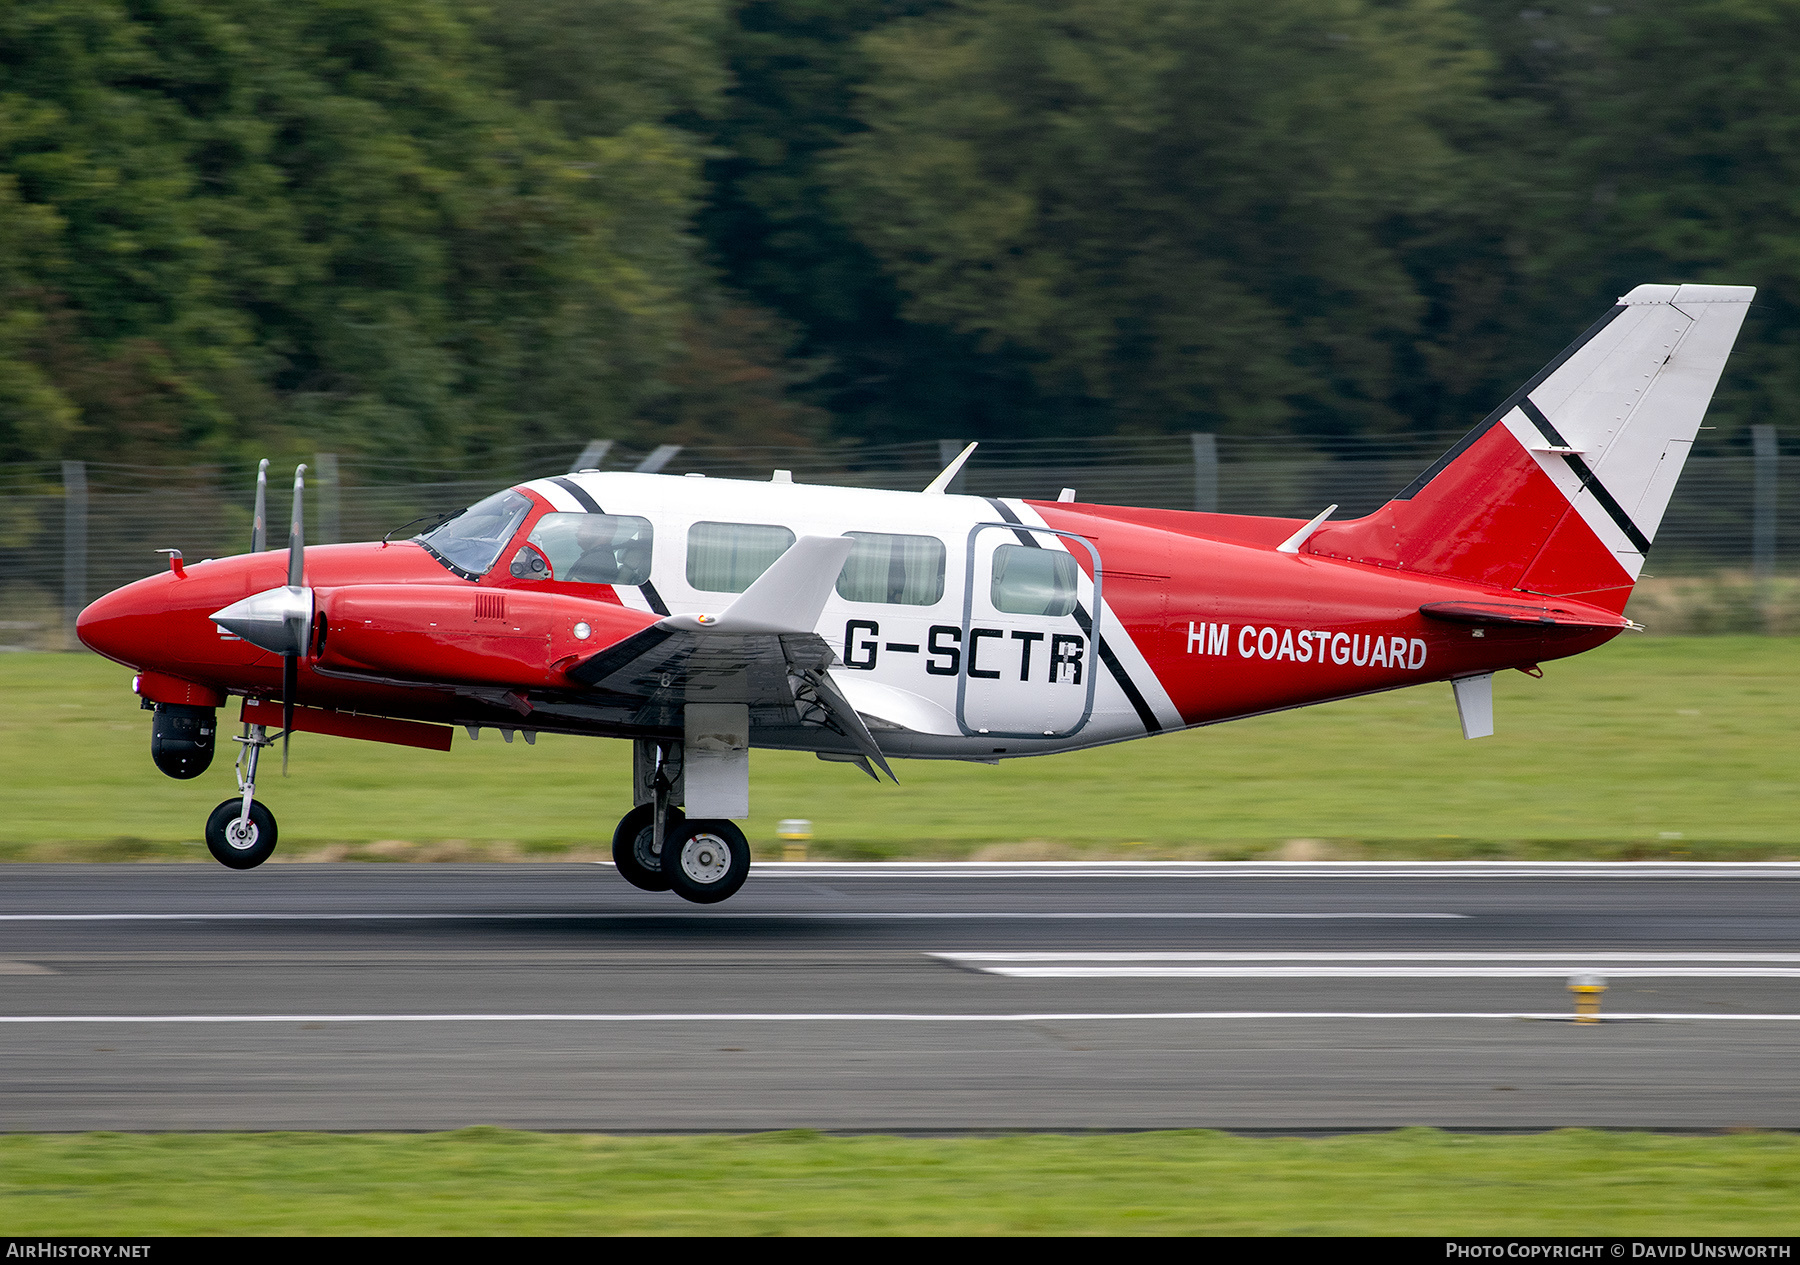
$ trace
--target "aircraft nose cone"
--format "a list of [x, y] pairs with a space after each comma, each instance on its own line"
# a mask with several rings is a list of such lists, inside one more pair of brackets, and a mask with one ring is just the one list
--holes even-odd
[[142, 621], [154, 618], [160, 608], [150, 582], [141, 581], [105, 595], [87, 606], [79, 615], [76, 624], [76, 635], [84, 645], [103, 656], [134, 667], [139, 666], [143, 650]]
[[303, 654], [310, 637], [314, 601], [311, 588], [283, 586], [246, 597], [212, 614], [212, 622], [243, 638], [247, 642], [276, 654]]

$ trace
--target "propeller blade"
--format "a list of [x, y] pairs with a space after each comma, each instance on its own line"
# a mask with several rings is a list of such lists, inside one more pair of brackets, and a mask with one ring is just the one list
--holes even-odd
[[293, 725], [298, 676], [298, 655], [283, 655], [282, 708], [283, 712], [282, 761], [283, 777], [287, 776], [289, 741]]
[[255, 553], [265, 551], [267, 547], [267, 523], [266, 512], [268, 459], [261, 459], [258, 469], [252, 531], [251, 552]]
[[296, 467], [293, 490], [293, 507], [289, 541], [288, 586], [295, 588], [304, 586], [304, 548], [303, 503], [304, 475], [308, 467], [302, 464]]

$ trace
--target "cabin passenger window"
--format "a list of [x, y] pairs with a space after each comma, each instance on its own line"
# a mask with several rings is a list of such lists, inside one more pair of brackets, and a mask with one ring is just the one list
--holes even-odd
[[650, 579], [653, 538], [652, 524], [642, 517], [573, 512], [553, 512], [540, 518], [527, 541], [548, 559], [554, 580], [569, 582], [603, 584], [641, 585]]
[[946, 546], [936, 537], [851, 532], [847, 534], [856, 542], [837, 580], [836, 592], [851, 601], [929, 606], [937, 603], [944, 593]]
[[709, 522], [697, 522], [689, 528], [686, 570], [688, 584], [699, 591], [742, 593], [796, 542], [794, 533], [782, 526]]
[[455, 572], [473, 578], [484, 575], [492, 566], [533, 505], [529, 497], [514, 491], [503, 491], [487, 498], [431, 530], [413, 538]]
[[1073, 611], [1076, 601], [1078, 568], [1074, 557], [1065, 552], [1015, 545], [1001, 545], [995, 549], [992, 573], [991, 598], [995, 610], [1011, 613], [1045, 616], [1066, 616]]

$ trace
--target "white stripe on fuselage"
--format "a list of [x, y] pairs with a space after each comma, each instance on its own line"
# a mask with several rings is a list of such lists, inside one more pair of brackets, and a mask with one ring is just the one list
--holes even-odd
[[[1094, 634], [1102, 637], [1165, 730], [1182, 728], [1185, 723], [1174, 703], [1123, 623], [1104, 600], [1106, 556], [1102, 553], [1102, 618], [1095, 618]], [[1025, 501], [1002, 498], [1029, 525], [1046, 526], [1044, 518]], [[1109, 675], [1102, 680], [1102, 688], [1111, 687], [1118, 695], [1119, 705], [1135, 717], [1135, 710]], [[1060, 538], [1055, 538], [1059, 547], [1066, 548]]]
[[585, 508], [567, 489], [551, 478], [543, 478], [520, 485], [522, 490], [534, 493], [548, 501], [553, 509], [562, 512], [582, 512]]

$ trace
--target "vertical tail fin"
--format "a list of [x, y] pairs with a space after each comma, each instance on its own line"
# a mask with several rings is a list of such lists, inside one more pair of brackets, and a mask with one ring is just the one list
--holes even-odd
[[1383, 509], [1362, 519], [1327, 526], [1313, 537], [1306, 551], [1556, 596], [1575, 597], [1621, 611], [1641, 568], [1752, 298], [1755, 288], [1705, 285], [1639, 285]]

